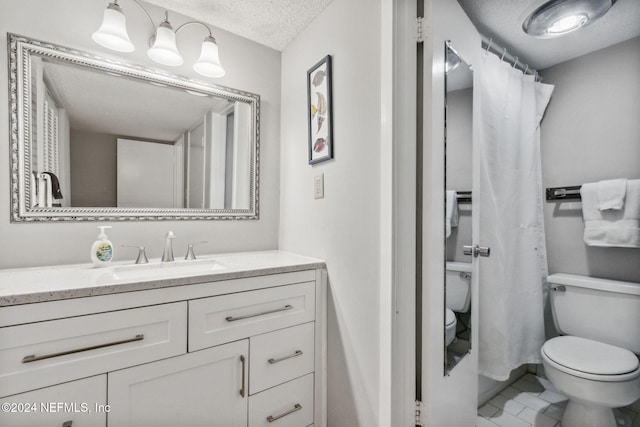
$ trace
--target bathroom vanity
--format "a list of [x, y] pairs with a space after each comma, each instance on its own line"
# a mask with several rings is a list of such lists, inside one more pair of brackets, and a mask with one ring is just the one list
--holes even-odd
[[79, 266], [0, 270], [0, 425], [21, 426], [156, 426], [203, 425], [227, 427], [238, 426], [326, 426], [325, 334], [326, 272], [324, 261], [277, 251], [208, 256], [192, 263], [181, 261], [167, 265], [154, 261], [145, 265], [120, 264], [101, 269]]

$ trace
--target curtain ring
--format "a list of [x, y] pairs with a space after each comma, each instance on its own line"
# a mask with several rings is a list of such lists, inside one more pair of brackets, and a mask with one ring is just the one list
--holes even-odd
[[489, 54], [488, 53], [492, 45], [492, 38], [490, 38], [490, 39], [487, 46], [485, 53], [485, 54]]
[[503, 48], [503, 52], [501, 57], [501, 61], [505, 60], [504, 59], [505, 53], [506, 55], [507, 49], [505, 48]]
[[515, 57], [515, 60], [513, 65], [512, 68], [515, 68], [517, 66], [518, 62], [518, 57]]

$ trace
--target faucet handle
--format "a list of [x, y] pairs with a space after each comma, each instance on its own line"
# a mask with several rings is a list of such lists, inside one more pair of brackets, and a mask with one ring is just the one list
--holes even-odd
[[208, 243], [208, 241], [200, 241], [188, 244], [187, 254], [186, 252], [185, 260], [195, 260], [196, 258], [193, 248], [195, 244], [201, 244]]
[[120, 246], [123, 247], [133, 247], [138, 249], [139, 250], [137, 258], [135, 262], [135, 264], [145, 264], [149, 263], [148, 259], [146, 255], [145, 248], [144, 246], [127, 244], [124, 244]]

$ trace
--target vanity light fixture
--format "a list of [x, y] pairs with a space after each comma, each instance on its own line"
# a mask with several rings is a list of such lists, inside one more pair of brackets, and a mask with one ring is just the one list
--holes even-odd
[[115, 2], [110, 3], [104, 13], [103, 21], [101, 27], [95, 32], [92, 35], [93, 40], [99, 44], [110, 49], [121, 52], [133, 52], [135, 48], [128, 35], [126, 28], [126, 18], [119, 5]]
[[168, 20], [168, 12], [165, 12], [165, 19], [158, 27], [153, 44], [147, 53], [151, 59], [161, 64], [169, 66], [179, 66], [185, 63], [177, 48], [176, 41], [176, 34]]
[[537, 38], [551, 38], [561, 36], [576, 30], [593, 22], [602, 16], [612, 7], [616, 0], [550, 0], [543, 4], [532, 12], [525, 20], [522, 27], [525, 33]]
[[[175, 32], [168, 20], [168, 12], [165, 12], [165, 18], [157, 29], [150, 15], [137, 0], [131, 0], [142, 10], [151, 23], [154, 33], [150, 42], [151, 46], [147, 53], [151, 59], [161, 64], [169, 66], [177, 66], [182, 65], [184, 61], [176, 46], [176, 34], [184, 27], [191, 24], [199, 24], [207, 29], [208, 35], [203, 42], [200, 57], [192, 67], [196, 72], [207, 77], [219, 78], [225, 75], [225, 71], [220, 62], [218, 48], [216, 41], [207, 25], [198, 21], [193, 21], [180, 25]], [[92, 36], [95, 42], [106, 48], [121, 52], [133, 52], [135, 48], [128, 35], [126, 28], [126, 18], [121, 8], [118, 4], [118, 0], [114, 0], [105, 10], [102, 25]]]

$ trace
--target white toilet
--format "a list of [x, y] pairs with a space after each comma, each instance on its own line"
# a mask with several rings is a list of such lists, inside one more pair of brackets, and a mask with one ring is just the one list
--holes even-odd
[[445, 346], [447, 346], [453, 342], [456, 336], [457, 319], [454, 312], [448, 308], [445, 308]]
[[466, 312], [469, 310], [471, 298], [470, 285], [472, 264], [467, 262], [452, 262], [448, 261], [446, 264], [446, 307], [455, 312]]
[[446, 262], [446, 298], [445, 321], [445, 345], [447, 346], [453, 342], [456, 336], [457, 319], [454, 312], [466, 312], [469, 310], [471, 297], [470, 286], [471, 263], [459, 262]]
[[640, 352], [640, 283], [624, 282], [566, 274], [554, 274], [549, 277], [551, 307], [556, 327], [561, 336], [550, 339], [543, 346], [541, 352], [546, 375], [553, 385], [569, 399], [562, 421], [562, 427], [616, 427], [616, 423], [612, 408], [629, 405], [640, 398], [640, 363], [637, 356]]

